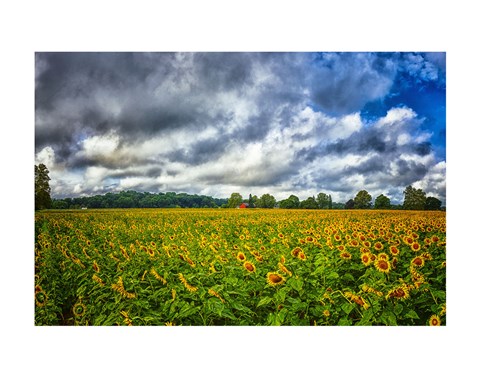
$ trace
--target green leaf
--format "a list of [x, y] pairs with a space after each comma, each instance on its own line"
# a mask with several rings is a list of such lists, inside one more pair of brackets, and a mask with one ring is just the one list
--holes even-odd
[[347, 315], [354, 309], [355, 305], [356, 304], [350, 303], [344, 303], [341, 307], [342, 309]]
[[258, 302], [257, 307], [258, 307], [268, 304], [271, 302], [272, 302], [272, 298], [268, 296], [263, 298]]
[[373, 316], [373, 312], [374, 313], [372, 309], [368, 309], [363, 313], [363, 317], [362, 318], [356, 325], [360, 326], [371, 325], [371, 320]]
[[350, 326], [352, 323], [351, 319], [347, 318], [349, 317], [343, 317], [345, 318], [341, 318], [338, 322], [337, 325], [340, 326]]
[[303, 282], [302, 280], [297, 278], [292, 278], [294, 279], [289, 279], [289, 283], [292, 288], [299, 292], [302, 290], [303, 286]]
[[386, 325], [391, 326], [395, 326], [397, 325], [396, 318], [395, 314], [393, 312], [389, 311], [384, 311], [380, 317], [380, 321]]
[[334, 280], [339, 278], [339, 274], [337, 272], [333, 271], [331, 272], [327, 275], [327, 279], [332, 279]]
[[397, 303], [394, 307], [394, 313], [398, 316], [402, 313], [403, 307], [404, 306], [400, 303]]
[[286, 294], [285, 290], [280, 290], [275, 294], [275, 298], [277, 302], [282, 303], [284, 302], [286, 295]]
[[416, 312], [415, 311], [410, 309], [404, 316], [406, 318], [416, 319], [420, 319]]

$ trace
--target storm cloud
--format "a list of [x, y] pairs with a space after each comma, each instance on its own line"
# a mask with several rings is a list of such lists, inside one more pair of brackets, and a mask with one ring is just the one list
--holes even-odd
[[391, 193], [393, 201], [401, 201], [404, 187], [413, 183], [445, 202], [445, 161], [435, 154], [436, 146], [428, 129], [422, 108], [409, 107], [402, 101], [367, 117], [363, 113], [366, 106], [392, 100], [401, 88], [433, 82], [444, 92], [445, 73], [444, 54], [398, 53], [180, 53], [60, 53], [38, 52], [35, 58], [35, 144], [36, 162], [45, 162], [50, 170], [53, 197], [85, 195], [130, 189], [142, 191], [179, 191], [225, 197], [236, 191], [244, 195], [270, 193], [279, 200], [293, 193], [301, 197], [311, 196], [321, 191], [331, 193], [335, 201], [346, 201], [363, 188], [373, 195]]

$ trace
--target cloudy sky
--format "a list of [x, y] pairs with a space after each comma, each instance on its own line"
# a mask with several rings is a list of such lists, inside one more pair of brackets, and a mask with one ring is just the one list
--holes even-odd
[[45, 163], [50, 171], [52, 196], [57, 198], [100, 194], [125, 190], [156, 192], [172, 191], [226, 198], [234, 191], [244, 195], [271, 193], [280, 201], [293, 193], [303, 199], [321, 192], [331, 194], [334, 201], [345, 202], [365, 188], [374, 198], [383, 193], [395, 203], [403, 203], [403, 190], [410, 184], [446, 202], [446, 53], [346, 53], [59, 53], [37, 52], [35, 58], [35, 163]]

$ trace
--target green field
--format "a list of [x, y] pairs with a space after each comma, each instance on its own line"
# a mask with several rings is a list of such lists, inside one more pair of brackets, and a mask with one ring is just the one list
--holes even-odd
[[204, 326], [243, 325], [446, 325], [446, 212], [427, 211], [331, 210], [293, 210], [183, 209], [143, 210], [114, 210], [44, 211], [35, 213], [35, 325], [195, 325]]

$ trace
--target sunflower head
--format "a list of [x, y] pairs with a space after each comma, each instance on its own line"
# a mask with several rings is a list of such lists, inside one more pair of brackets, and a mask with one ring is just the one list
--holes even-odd
[[272, 286], [275, 286], [283, 284], [285, 281], [284, 277], [276, 273], [270, 272], [268, 272], [267, 275], [267, 283]]
[[75, 304], [73, 308], [73, 313], [76, 318], [80, 318], [81, 317], [85, 314], [86, 310], [86, 308], [84, 304], [80, 302], [79, 302]]
[[243, 265], [246, 270], [251, 273], [255, 272], [256, 270], [255, 265], [250, 262], [246, 261], [245, 261]]
[[377, 270], [383, 273], [389, 273], [391, 268], [390, 263], [388, 260], [380, 259], [378, 257], [375, 261], [375, 266]]
[[421, 257], [416, 257], [411, 261], [411, 265], [415, 267], [423, 267], [424, 265], [424, 259]]
[[429, 320], [429, 325], [432, 326], [439, 326], [441, 325], [441, 321], [439, 317], [435, 314], [431, 316]]
[[395, 246], [390, 246], [390, 253], [395, 256], [399, 254], [399, 249]]
[[246, 261], [246, 257], [244, 253], [242, 252], [238, 252], [237, 255], [237, 260], [241, 261], [243, 261], [241, 262]]
[[303, 261], [305, 261], [307, 258], [303, 251], [298, 254], [298, 258]]
[[44, 306], [47, 300], [47, 297], [44, 291], [42, 290], [40, 290], [35, 292], [35, 301], [37, 306], [40, 307]]
[[301, 248], [300, 247], [296, 247], [291, 251], [291, 255], [294, 257], [297, 257], [301, 251], [302, 252], [303, 252]]
[[351, 254], [348, 252], [342, 252], [340, 255], [341, 258], [346, 260], [350, 260], [351, 258]]
[[370, 265], [371, 263], [370, 255], [366, 253], [364, 253], [363, 255], [362, 253], [361, 259], [362, 263], [366, 266]]
[[416, 252], [420, 250], [421, 249], [421, 245], [418, 242], [414, 241], [410, 246], [412, 250]]
[[375, 242], [374, 245], [375, 250], [377, 250], [378, 251], [383, 249], [383, 244], [380, 242]]

